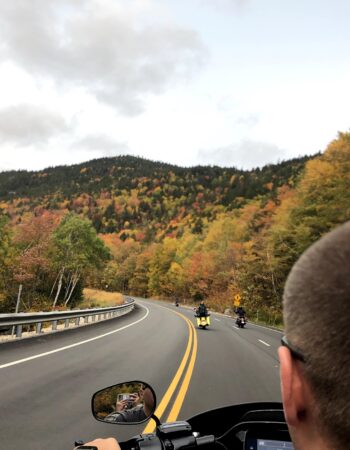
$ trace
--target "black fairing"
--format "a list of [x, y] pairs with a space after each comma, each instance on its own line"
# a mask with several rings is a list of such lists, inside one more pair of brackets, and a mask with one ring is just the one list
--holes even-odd
[[208, 435], [212, 434], [218, 437], [222, 436], [224, 434], [236, 424], [248, 421], [258, 421], [285, 422], [282, 403], [276, 402], [260, 402], [258, 403], [248, 403], [224, 407], [207, 411], [199, 414], [187, 420], [192, 427], [193, 431], [199, 432], [203, 435]]
[[[184, 422], [177, 422], [161, 425], [155, 434], [137, 436], [126, 442], [120, 443], [122, 450], [160, 450], [168, 448], [174, 450], [195, 448], [201, 445], [204, 450], [218, 450], [222, 449], [241, 450], [245, 447], [245, 437], [247, 433], [257, 438], [265, 438], [290, 441], [290, 438], [281, 403], [275, 402], [266, 402], [262, 403], [249, 403], [229, 406], [207, 411], [197, 415]], [[167, 433], [169, 427], [171, 432]]]

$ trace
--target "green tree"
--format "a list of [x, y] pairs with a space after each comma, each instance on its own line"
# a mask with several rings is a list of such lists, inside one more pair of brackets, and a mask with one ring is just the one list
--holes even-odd
[[[63, 219], [53, 234], [53, 249], [52, 256], [55, 266], [58, 271], [56, 295], [53, 304], [53, 309], [60, 298], [66, 306], [70, 301], [75, 290], [79, 282], [84, 279], [90, 269], [98, 268], [102, 269], [110, 256], [109, 250], [98, 236], [91, 222], [72, 214], [68, 214]], [[63, 284], [65, 288], [63, 296], [60, 297]], [[81, 283], [81, 290], [83, 285]]]

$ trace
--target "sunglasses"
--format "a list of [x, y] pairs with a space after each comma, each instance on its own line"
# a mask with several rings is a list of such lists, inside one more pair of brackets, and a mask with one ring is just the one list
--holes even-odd
[[284, 346], [289, 349], [293, 358], [298, 360], [304, 363], [306, 362], [306, 359], [303, 353], [296, 347], [289, 343], [285, 335], [281, 338], [281, 342], [282, 346]]

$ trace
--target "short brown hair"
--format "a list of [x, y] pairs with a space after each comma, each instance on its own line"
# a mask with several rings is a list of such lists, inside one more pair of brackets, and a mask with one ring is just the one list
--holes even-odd
[[310, 247], [299, 259], [289, 274], [285, 287], [283, 303], [286, 336], [293, 345], [301, 349], [307, 358], [304, 369], [318, 406], [320, 430], [340, 448], [348, 448], [350, 437], [350, 277], [350, 221], [326, 235]]

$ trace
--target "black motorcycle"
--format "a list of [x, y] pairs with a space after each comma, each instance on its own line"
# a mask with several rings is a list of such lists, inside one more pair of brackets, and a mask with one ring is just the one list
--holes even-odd
[[247, 322], [245, 317], [243, 316], [238, 316], [236, 319], [236, 325], [240, 328], [244, 328]]
[[[95, 393], [92, 399], [92, 411], [95, 418], [103, 422], [117, 424], [138, 424], [153, 419], [155, 423], [155, 432], [137, 435], [124, 442], [119, 442], [122, 450], [135, 450], [144, 449], [165, 450], [188, 449], [198, 447], [205, 449], [275, 450], [280, 448], [294, 450], [285, 420], [282, 404], [277, 402], [265, 403], [250, 403], [234, 405], [206, 411], [187, 420], [162, 424], [154, 413], [156, 409], [156, 395], [151, 386], [141, 381], [133, 381], [110, 386]], [[74, 445], [83, 445], [83, 441], [77, 441]]]

